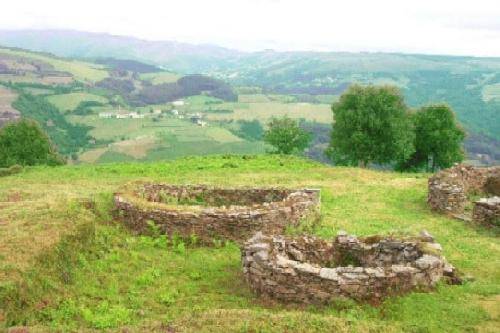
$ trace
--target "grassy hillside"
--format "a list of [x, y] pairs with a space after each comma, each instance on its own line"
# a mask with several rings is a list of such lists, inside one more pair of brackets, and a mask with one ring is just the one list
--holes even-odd
[[151, 82], [154, 85], [166, 83], [172, 83], [177, 81], [181, 76], [178, 74], [170, 72], [158, 72], [154, 73], [145, 73], [140, 75], [141, 79]]
[[91, 63], [73, 60], [57, 58], [53, 56], [20, 50], [0, 48], [0, 54], [2, 54], [45, 62], [46, 63], [54, 67], [54, 69], [58, 71], [70, 73], [75, 79], [84, 81], [97, 82], [107, 77], [108, 73], [102, 66]]
[[[499, 109], [500, 61], [496, 58], [483, 58], [367, 53], [270, 52], [240, 53], [224, 49], [171, 43], [155, 44], [155, 49], [160, 55], [169, 44], [168, 57], [159, 59], [146, 52], [135, 53], [136, 47], [149, 48], [149, 42], [118, 38], [117, 49], [127, 49], [114, 59], [116, 48], [99, 49], [101, 45], [115, 45], [116, 39], [110, 36], [61, 32], [50, 32], [43, 41], [21, 34], [0, 33], [0, 42], [5, 39], [10, 45], [30, 46], [39, 50], [52, 50], [58, 54], [66, 54], [74, 47], [72, 55], [83, 57], [96, 53], [93, 62], [65, 58], [17, 49], [0, 48], [0, 83], [15, 89], [21, 99], [25, 94], [42, 95], [59, 110], [60, 115], [34, 110], [20, 110], [26, 116], [36, 114], [53, 139], [66, 155], [83, 156], [82, 161], [127, 161], [133, 159], [154, 159], [171, 158], [193, 154], [229, 153], [255, 153], [264, 151], [260, 137], [253, 137], [240, 129], [250, 122], [258, 121], [262, 128], [270, 117], [286, 115], [303, 121], [303, 125], [314, 132], [314, 143], [307, 155], [326, 162], [323, 150], [329, 145], [332, 117], [330, 106], [351, 83], [392, 84], [401, 88], [409, 105], [414, 108], [427, 103], [449, 102], [469, 134], [464, 145], [473, 163], [492, 164], [500, 162], [500, 128]], [[154, 136], [143, 138], [142, 134], [113, 136], [113, 141], [93, 143], [84, 139], [85, 129], [79, 130], [78, 139], [67, 144], [66, 133], [74, 131], [64, 122], [84, 123], [94, 128], [93, 132], [98, 133], [105, 129], [112, 133], [121, 131], [120, 123], [112, 121], [105, 126], [96, 116], [99, 111], [137, 111], [147, 115], [151, 109], [172, 110], [171, 101], [184, 98], [188, 103], [182, 110], [188, 120], [190, 113], [202, 113], [211, 128], [237, 136], [244, 141], [227, 143], [200, 135], [198, 143], [178, 144], [173, 142], [184, 142], [182, 132], [165, 131], [175, 136], [174, 140], [169, 140], [169, 147], [158, 145]], [[203, 72], [210, 75], [185, 75], [163, 69], [167, 67], [179, 69], [189, 66], [188, 72]], [[63, 44], [63, 53], [58, 47], [58, 40], [63, 37], [74, 42], [69, 45]], [[171, 125], [161, 119], [161, 126], [178, 127], [175, 120]], [[79, 48], [85, 45], [93, 47], [86, 51]], [[124, 58], [142, 58], [143, 62]], [[193, 58], [207, 60], [200, 63]], [[136, 121], [137, 125], [144, 125], [142, 121]]]
[[[405, 174], [350, 168], [335, 168], [296, 158], [273, 156], [189, 157], [171, 163], [117, 164], [31, 168], [20, 174], [1, 179], [0, 188], [0, 307], [0, 320], [9, 325], [28, 325], [38, 332], [108, 329], [113, 332], [126, 330], [130, 332], [156, 331], [211, 332], [494, 332], [499, 325], [500, 265], [500, 244], [497, 230], [475, 226], [430, 212], [426, 204], [427, 174]], [[342, 301], [326, 307], [308, 307], [286, 306], [259, 300], [242, 280], [239, 249], [232, 243], [206, 248], [179, 243], [167, 244], [160, 238], [135, 236], [110, 219], [111, 194], [123, 184], [135, 179], [194, 184], [306, 187], [317, 187], [322, 189], [322, 219], [319, 225], [302, 229], [330, 240], [340, 229], [360, 236], [374, 234], [414, 234], [426, 228], [441, 244], [448, 260], [470, 278], [463, 286], [440, 285], [433, 293], [416, 293], [389, 299], [377, 307]], [[97, 203], [93, 210], [86, 209], [81, 200], [93, 198]]]
[[[427, 103], [445, 102], [451, 105], [469, 134], [466, 144], [467, 151], [473, 151], [472, 158], [489, 164], [500, 159], [500, 126], [499, 111], [500, 58], [483, 58], [387, 53], [309, 52], [240, 52], [215, 46], [193, 45], [171, 42], [154, 42], [125, 37], [70, 31], [18, 31], [14, 32], [0, 32], [0, 43], [7, 45], [52, 52], [57, 55], [85, 58], [108, 57], [138, 60], [180, 73], [202, 73], [224, 79], [240, 91], [256, 89], [257, 93], [290, 95], [303, 102], [330, 103], [352, 83], [373, 84], [391, 84], [401, 88], [410, 106], [417, 107]], [[155, 103], [162, 102], [156, 97], [166, 95], [175, 86], [165, 86], [146, 90], [140, 99]], [[174, 79], [168, 74], [143, 74], [142, 79], [155, 84], [171, 84]], [[15, 80], [26, 80], [22, 76]]]
[[82, 102], [88, 101], [99, 102], [104, 104], [108, 102], [108, 101], [105, 97], [93, 94], [82, 92], [78, 93], [72, 93], [56, 95], [52, 95], [47, 98], [47, 100], [58, 108], [62, 112], [68, 111], [72, 111], [77, 108], [78, 105]]

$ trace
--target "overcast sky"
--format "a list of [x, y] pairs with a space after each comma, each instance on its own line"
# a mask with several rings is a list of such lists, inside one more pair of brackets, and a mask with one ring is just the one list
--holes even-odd
[[486, 56], [500, 56], [500, 0], [346, 0], [340, 1], [326, 0], [94, 0], [13, 0], [0, 3], [0, 29], [68, 29], [126, 35], [152, 40], [173, 40], [198, 43], [210, 43], [243, 50], [258, 50], [268, 48], [280, 50], [363, 51], [397, 51], [415, 53], [448, 54]]

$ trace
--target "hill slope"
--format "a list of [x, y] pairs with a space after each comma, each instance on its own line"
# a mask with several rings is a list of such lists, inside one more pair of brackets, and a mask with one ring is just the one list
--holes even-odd
[[500, 140], [500, 100], [497, 93], [500, 82], [500, 58], [484, 58], [374, 53], [296, 52], [264, 52], [246, 53], [213, 46], [168, 42], [156, 42], [140, 40], [136, 38], [70, 31], [0, 31], [0, 44], [10, 45], [51, 52], [58, 55], [84, 58], [109, 57], [139, 60], [162, 66], [184, 73], [204, 73], [223, 78], [237, 85], [262, 87], [267, 92], [286, 94], [339, 94], [351, 83], [395, 84], [401, 87], [413, 107], [424, 103], [443, 101], [451, 104], [466, 127], [475, 134], [485, 135], [494, 140]]
[[[220, 332], [262, 331], [269, 332], [450, 332], [467, 331], [494, 332], [498, 326], [500, 283], [500, 244], [497, 231], [475, 226], [432, 213], [426, 205], [427, 175], [383, 172], [353, 168], [335, 168], [300, 159], [275, 156], [227, 157], [189, 158], [169, 163], [119, 164], [30, 168], [21, 174], [3, 178], [0, 190], [0, 294], [0, 325], [28, 325], [38, 332], [98, 330], [141, 332], [145, 331]], [[434, 293], [418, 293], [389, 299], [377, 308], [340, 300], [325, 308], [284, 306], [260, 300], [242, 280], [239, 249], [232, 243], [208, 248], [167, 243], [160, 239], [135, 236], [110, 219], [111, 194], [123, 184], [135, 180], [146, 180], [177, 183], [202, 183], [223, 186], [261, 186], [316, 187], [322, 190], [322, 219], [319, 225], [301, 230], [330, 239], [341, 229], [360, 236], [374, 234], [415, 234], [426, 228], [443, 247], [447, 259], [464, 273], [475, 278], [460, 286], [440, 285]], [[85, 203], [90, 198], [96, 201], [91, 211]]]
[[[236, 103], [222, 105], [212, 108], [209, 104], [190, 110], [193, 114], [200, 112], [210, 118], [212, 126], [222, 127], [238, 134], [243, 124], [234, 125], [229, 122], [260, 120], [261, 126], [271, 117], [285, 113], [307, 121], [302, 126], [315, 131], [314, 144], [308, 154], [320, 160], [326, 161], [323, 151], [329, 140], [330, 120], [329, 106], [351, 83], [399, 85], [411, 107], [418, 107], [427, 103], [445, 102], [451, 105], [469, 134], [465, 143], [470, 159], [480, 163], [493, 164], [500, 160], [500, 58], [485, 58], [369, 53], [303, 52], [265, 52], [245, 53], [217, 47], [169, 42], [154, 42], [125, 37], [69, 31], [0, 31], [0, 43], [53, 52], [58, 55], [74, 56], [88, 60], [79, 61], [19, 50], [0, 49], [0, 81], [49, 84], [70, 84], [74, 82], [84, 82], [86, 86], [97, 88], [106, 94], [110, 104], [100, 111], [114, 110], [119, 103], [125, 109], [144, 107], [168, 109], [167, 102], [190, 95], [205, 94]], [[204, 73], [210, 77], [196, 75], [184, 77], [177, 72], [192, 73]], [[231, 152], [247, 153], [249, 149], [233, 146]], [[24, 75], [10, 73], [12, 66]], [[113, 158], [124, 159], [128, 156], [112, 154]], [[89, 123], [90, 119], [77, 119], [79, 123]], [[79, 113], [88, 113], [90, 108], [82, 108]], [[89, 99], [89, 103], [99, 99], [98, 95]], [[241, 95], [238, 101], [232, 87]], [[221, 112], [207, 113], [210, 109]], [[174, 71], [161, 70], [166, 67]], [[143, 142], [151, 142], [151, 137]], [[247, 139], [244, 133], [240, 138]], [[134, 141], [133, 146], [141, 145]], [[320, 119], [320, 123], [311, 123]]]

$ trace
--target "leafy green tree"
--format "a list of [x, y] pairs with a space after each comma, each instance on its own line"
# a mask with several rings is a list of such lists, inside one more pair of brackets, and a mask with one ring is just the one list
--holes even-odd
[[456, 162], [461, 162], [465, 156], [462, 148], [462, 144], [465, 137], [465, 133], [456, 119], [453, 111], [448, 105], [442, 104], [437, 104], [421, 107], [413, 116], [415, 131], [415, 145], [416, 151], [409, 159], [401, 163], [397, 168], [405, 170], [412, 169], [419, 170], [434, 171], [438, 168], [446, 168], [450, 167]]
[[0, 167], [8, 167], [17, 164], [24, 166], [31, 165], [37, 165], [41, 164], [56, 165], [63, 164], [64, 160], [58, 155], [49, 139], [47, 135], [35, 121], [31, 120], [22, 120], [17, 122], [13, 122], [6, 125], [0, 130]]
[[367, 86], [353, 85], [341, 96], [338, 102], [333, 104], [332, 108], [334, 119], [330, 145], [326, 153], [336, 164], [351, 165], [358, 165], [364, 167], [370, 163], [387, 164], [401, 160], [406, 160], [414, 151], [414, 134], [411, 121], [408, 115], [408, 109], [399, 90], [395, 87], [385, 86]]
[[297, 121], [285, 116], [281, 118], [272, 118], [267, 125], [267, 129], [264, 133], [263, 137], [265, 142], [269, 144], [275, 148], [275, 152], [281, 154], [285, 154], [302, 153], [308, 146], [311, 140], [311, 134], [300, 128]]

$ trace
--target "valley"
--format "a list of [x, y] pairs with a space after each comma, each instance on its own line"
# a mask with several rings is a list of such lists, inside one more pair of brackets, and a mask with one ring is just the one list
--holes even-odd
[[[54, 42], [42, 45], [35, 43], [32, 32], [22, 31], [15, 34], [0, 33], [0, 44], [25, 47], [56, 54], [34, 52], [13, 48], [0, 48], [0, 84], [16, 95], [30, 94], [52, 112], [52, 116], [38, 115], [34, 118], [40, 121], [60, 150], [75, 163], [167, 159], [195, 154], [253, 153], [264, 152], [266, 148], [260, 136], [267, 121], [272, 117], [286, 115], [299, 120], [304, 128], [313, 129], [314, 140], [306, 155], [324, 162], [328, 161], [323, 152], [328, 142], [332, 119], [330, 106], [350, 84], [390, 84], [400, 88], [411, 108], [434, 102], [445, 102], [451, 105], [468, 133], [465, 143], [468, 159], [478, 165], [494, 165], [500, 158], [500, 132], [498, 87], [500, 78], [500, 61], [495, 58], [482, 58], [366, 53], [270, 52], [243, 53], [221, 48], [176, 43], [174, 54], [170, 50], [171, 44], [142, 41], [131, 38], [73, 32], [36, 32]], [[78, 59], [63, 58], [78, 51], [70, 46], [62, 48], [61, 38], [70, 37], [92, 47], [85, 52], [80, 50]], [[121, 112], [137, 119], [102, 119], [103, 115], [113, 116]], [[69, 142], [61, 142], [68, 132], [79, 134]], [[176, 99], [186, 103], [180, 108], [172, 104]], [[190, 118], [194, 116], [207, 128], [198, 126]], [[26, 116], [34, 117], [29, 110], [18, 110]], [[155, 55], [147, 50], [154, 48], [161, 51]]]

